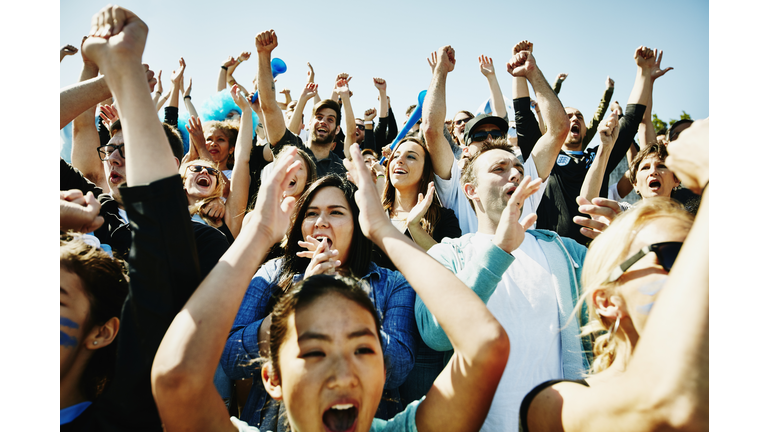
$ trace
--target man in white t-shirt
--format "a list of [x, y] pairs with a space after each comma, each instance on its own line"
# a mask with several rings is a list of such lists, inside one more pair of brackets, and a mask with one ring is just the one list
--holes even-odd
[[[455, 51], [449, 46], [445, 46], [437, 53], [431, 82], [424, 102], [422, 131], [433, 166], [435, 189], [444, 207], [453, 210], [459, 220], [462, 234], [477, 232], [478, 222], [470, 204], [462, 195], [459, 179], [463, 160], [476, 152], [479, 145], [495, 138], [506, 138], [509, 123], [500, 117], [482, 114], [467, 122], [464, 134], [465, 145], [461, 160], [457, 161], [443, 132], [446, 111], [445, 94], [447, 74], [455, 68]], [[529, 51], [521, 51], [507, 65], [507, 71], [516, 78], [515, 85], [524, 86], [526, 95], [528, 82], [533, 86], [547, 130], [537, 142], [525, 164], [525, 170], [534, 180], [538, 178], [546, 181], [557, 157], [561, 144], [568, 132], [568, 118], [562, 105], [537, 66], [534, 58]], [[544, 192], [543, 186], [540, 192], [525, 200], [523, 215], [535, 214]]]
[[[579, 296], [579, 281], [586, 248], [572, 240], [561, 238], [553, 231], [529, 230], [536, 218], [535, 212], [520, 219], [524, 201], [540, 191], [541, 181], [524, 177], [525, 169], [502, 137], [483, 143], [476, 153], [467, 159], [461, 179], [462, 189], [477, 213], [478, 231], [434, 245], [427, 253], [452, 271], [487, 304], [489, 309], [504, 328], [510, 340], [511, 350], [507, 364], [482, 430], [487, 431], [517, 431], [519, 406], [525, 395], [538, 384], [553, 379], [580, 379], [590, 364], [586, 354], [592, 350], [586, 339], [580, 339], [579, 321], [585, 322], [585, 316], [570, 318]], [[416, 298], [415, 313], [420, 334], [430, 348], [440, 351], [450, 351], [452, 347], [443, 330], [421, 300]]]

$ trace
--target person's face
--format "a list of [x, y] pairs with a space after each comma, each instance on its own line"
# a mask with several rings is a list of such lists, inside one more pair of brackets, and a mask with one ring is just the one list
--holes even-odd
[[681, 183], [675, 177], [672, 171], [667, 168], [664, 162], [660, 160], [657, 154], [652, 154], [643, 159], [640, 163], [637, 170], [635, 187], [637, 191], [643, 198], [647, 198], [657, 196], [670, 197], [673, 189]]
[[[484, 132], [497, 131], [503, 134], [505, 132], [500, 130], [498, 126], [491, 124], [486, 123], [474, 128], [471, 132], [472, 136], [479, 132]], [[467, 145], [469, 153], [469, 155], [475, 154], [483, 142], [487, 142], [492, 140], [493, 138], [490, 134], [486, 134], [486, 138], [481, 141], [475, 141], [474, 139]], [[465, 137], [464, 141], [466, 142], [469, 140]]]
[[185, 169], [185, 176], [184, 187], [189, 197], [200, 199], [209, 197], [214, 193], [218, 184], [218, 177], [214, 174], [210, 174], [207, 170], [203, 169], [198, 172], [194, 172], [192, 169], [193, 166], [200, 166], [213, 168], [209, 162], [200, 160], [195, 160]]
[[325, 187], [316, 192], [307, 209], [301, 227], [304, 240], [309, 236], [319, 240], [326, 238], [329, 249], [335, 249], [339, 252], [337, 259], [341, 262], [341, 266], [345, 266], [347, 261], [354, 231], [354, 222], [351, 208], [343, 192], [335, 187]]
[[356, 143], [362, 145], [364, 138], [365, 133], [364, 128], [365, 130], [363, 121], [355, 119], [355, 123], [356, 121], [355, 137]]
[[333, 142], [338, 131], [337, 118], [336, 111], [331, 108], [322, 108], [316, 112], [314, 117], [310, 124], [311, 138], [312, 141], [319, 144], [328, 144]]
[[472, 118], [464, 112], [458, 112], [453, 119], [453, 131], [454, 135], [458, 137], [460, 141], [459, 144], [463, 145], [465, 141], [463, 136], [466, 124]]
[[219, 129], [213, 128], [209, 128], [204, 134], [206, 141], [206, 148], [211, 155], [212, 159], [217, 165], [222, 163], [226, 164], [230, 154], [234, 153], [234, 147], [230, 145], [229, 140], [225, 133]]
[[[119, 151], [112, 151], [110, 156], [103, 162], [103, 167], [112, 197], [119, 201], [120, 195], [118, 187], [126, 182], [126, 161]], [[109, 141], [108, 144], [113, 146], [122, 145], [125, 143], [122, 130], [115, 133]], [[124, 146], [121, 150], [123, 155], [125, 154], [125, 149]]]
[[365, 164], [369, 169], [375, 165], [378, 162], [374, 155], [370, 154], [367, 154], [363, 156]]
[[292, 429], [304, 431], [321, 431], [338, 430], [364, 432], [369, 430], [383, 391], [386, 375], [382, 351], [375, 322], [369, 311], [355, 302], [336, 294], [329, 293], [296, 312], [288, 321], [286, 336], [279, 349], [280, 391]]
[[[620, 308], [625, 316], [629, 316], [636, 332], [641, 335], [647, 320], [648, 315], [662, 285], [667, 278], [668, 272], [660, 265], [660, 261], [656, 253], [648, 253], [630, 267], [622, 274], [617, 292], [623, 298], [623, 304]], [[629, 249], [628, 255], [623, 258], [626, 259], [638, 252], [644, 247], [656, 243], [672, 241], [683, 242], [688, 235], [688, 227], [678, 219], [670, 217], [664, 217], [652, 221], [640, 230]]]
[[299, 169], [292, 174], [293, 176], [288, 186], [284, 193], [284, 196], [292, 196], [298, 198], [303, 192], [306, 185], [308, 173], [306, 166], [306, 164], [302, 158], [301, 163]]
[[422, 177], [425, 161], [425, 153], [423, 148], [415, 142], [407, 141], [398, 145], [388, 165], [391, 183], [396, 189], [401, 190], [411, 187], [418, 187]]
[[582, 113], [576, 109], [568, 107], [565, 110], [570, 122], [570, 128], [569, 133], [566, 139], [566, 144], [581, 145], [585, 135], [586, 135], [586, 125]]
[[476, 209], [480, 208], [484, 209], [484, 213], [495, 223], [497, 223], [512, 194], [516, 189], [524, 177], [524, 168], [516, 156], [506, 150], [494, 149], [481, 154], [475, 162], [475, 168], [476, 183], [475, 192], [477, 199], [474, 204]]
[[90, 312], [90, 304], [79, 276], [60, 266], [60, 374], [63, 378], [72, 367], [83, 342], [88, 333], [86, 328]]

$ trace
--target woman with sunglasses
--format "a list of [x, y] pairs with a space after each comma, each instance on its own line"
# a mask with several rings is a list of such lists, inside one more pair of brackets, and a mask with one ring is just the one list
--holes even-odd
[[229, 193], [225, 203], [223, 199], [227, 182], [226, 178], [220, 169], [216, 168], [217, 164], [215, 160], [209, 160], [197, 159], [185, 162], [181, 166], [179, 172], [182, 178], [189, 203], [190, 214], [196, 219], [222, 230], [231, 242], [238, 236], [248, 201], [248, 191], [251, 179], [249, 169], [251, 146], [250, 137], [252, 136], [253, 124], [250, 105], [241, 95], [237, 86], [232, 86], [231, 94], [236, 103], [246, 115], [240, 116], [240, 132], [237, 136], [235, 163], [229, 184]]
[[678, 148], [670, 145], [668, 162], [695, 191], [703, 193], [701, 206], [695, 220], [681, 205], [668, 198], [648, 198], [634, 208], [620, 215], [591, 245], [584, 264], [583, 277], [584, 295], [592, 321], [583, 329], [585, 334], [602, 333], [594, 342], [595, 357], [590, 375], [578, 382], [546, 382], [533, 389], [521, 403], [520, 422], [522, 431], [708, 430], [709, 249], [708, 238], [708, 149], [697, 144], [708, 141], [707, 132], [702, 126], [703, 133]]
[[[426, 397], [409, 405], [405, 411], [388, 422], [374, 417], [386, 380], [385, 351], [389, 343], [381, 332], [378, 313], [357, 281], [326, 275], [313, 276], [290, 288], [276, 306], [265, 353], [268, 358], [259, 377], [273, 398], [282, 400], [291, 430], [372, 431], [471, 431], [479, 429], [488, 410], [509, 353], [508, 339], [503, 329], [480, 300], [449, 271], [430, 258], [391, 224], [382, 209], [377, 192], [357, 146], [353, 145], [351, 151], [354, 164], [348, 166], [360, 189], [354, 196], [360, 207], [361, 230], [391, 256], [394, 263], [404, 271], [415, 289], [442, 323], [455, 349], [453, 357]], [[228, 414], [210, 382], [228, 330], [251, 275], [265, 255], [270, 242], [278, 240], [291, 213], [292, 200], [279, 201], [287, 176], [298, 164], [280, 163], [270, 181], [264, 183], [256, 208], [244, 226], [243, 234], [228, 251], [220, 263], [198, 289], [166, 333], [153, 365], [152, 388], [164, 426], [169, 431], [185, 429], [259, 431]]]
[[241, 415], [250, 424], [276, 431], [282, 426], [277, 424], [280, 405], [274, 402], [258, 378], [259, 366], [256, 362], [268, 356], [269, 324], [274, 303], [296, 282], [317, 274], [337, 274], [359, 278], [370, 286], [369, 295], [382, 320], [382, 334], [386, 341], [383, 353], [388, 360], [385, 398], [382, 402], [378, 416], [388, 419], [402, 409], [399, 400], [398, 388], [404, 381], [413, 367], [416, 353], [418, 333], [413, 308], [416, 295], [401, 273], [380, 267], [372, 261], [372, 242], [362, 233], [358, 206], [354, 199], [355, 186], [347, 180], [335, 175], [329, 175], [316, 180], [298, 201], [296, 210], [291, 219], [292, 225], [288, 231], [284, 256], [266, 263], [258, 269], [246, 292], [230, 332], [221, 360], [224, 372], [232, 379], [255, 378]]

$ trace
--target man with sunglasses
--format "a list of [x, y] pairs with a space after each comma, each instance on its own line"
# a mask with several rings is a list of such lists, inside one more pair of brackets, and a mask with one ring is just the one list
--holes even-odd
[[[437, 61], [433, 69], [433, 77], [425, 98], [422, 131], [433, 164], [435, 189], [444, 207], [452, 209], [459, 219], [462, 234], [477, 232], [478, 228], [477, 217], [470, 203], [464, 195], [460, 181], [463, 160], [474, 154], [482, 143], [501, 138], [506, 140], [509, 123], [500, 117], [482, 114], [470, 120], [464, 128], [464, 144], [460, 160], [456, 160], [448, 140], [443, 133], [446, 113], [445, 91], [447, 74], [455, 68], [455, 51], [449, 46], [444, 46], [437, 54]], [[539, 178], [546, 181], [555, 159], [561, 143], [567, 133], [568, 122], [563, 107], [544, 77], [530, 51], [512, 58], [506, 68], [513, 76], [520, 77], [525, 87], [529, 81], [534, 89], [541, 108], [543, 117], [548, 127], [546, 132], [537, 142], [529, 158], [523, 162], [525, 173], [535, 180]], [[543, 194], [542, 190], [533, 194], [524, 201], [523, 215], [535, 213]]]

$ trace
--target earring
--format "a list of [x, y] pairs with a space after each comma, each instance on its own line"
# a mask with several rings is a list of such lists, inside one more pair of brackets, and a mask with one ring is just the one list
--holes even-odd
[[615, 323], [611, 328], [608, 333], [608, 344], [610, 344], [613, 340], [618, 329], [620, 325], [620, 316], [617, 316]]
[[98, 345], [98, 341], [94, 340], [93, 343], [93, 345]]

